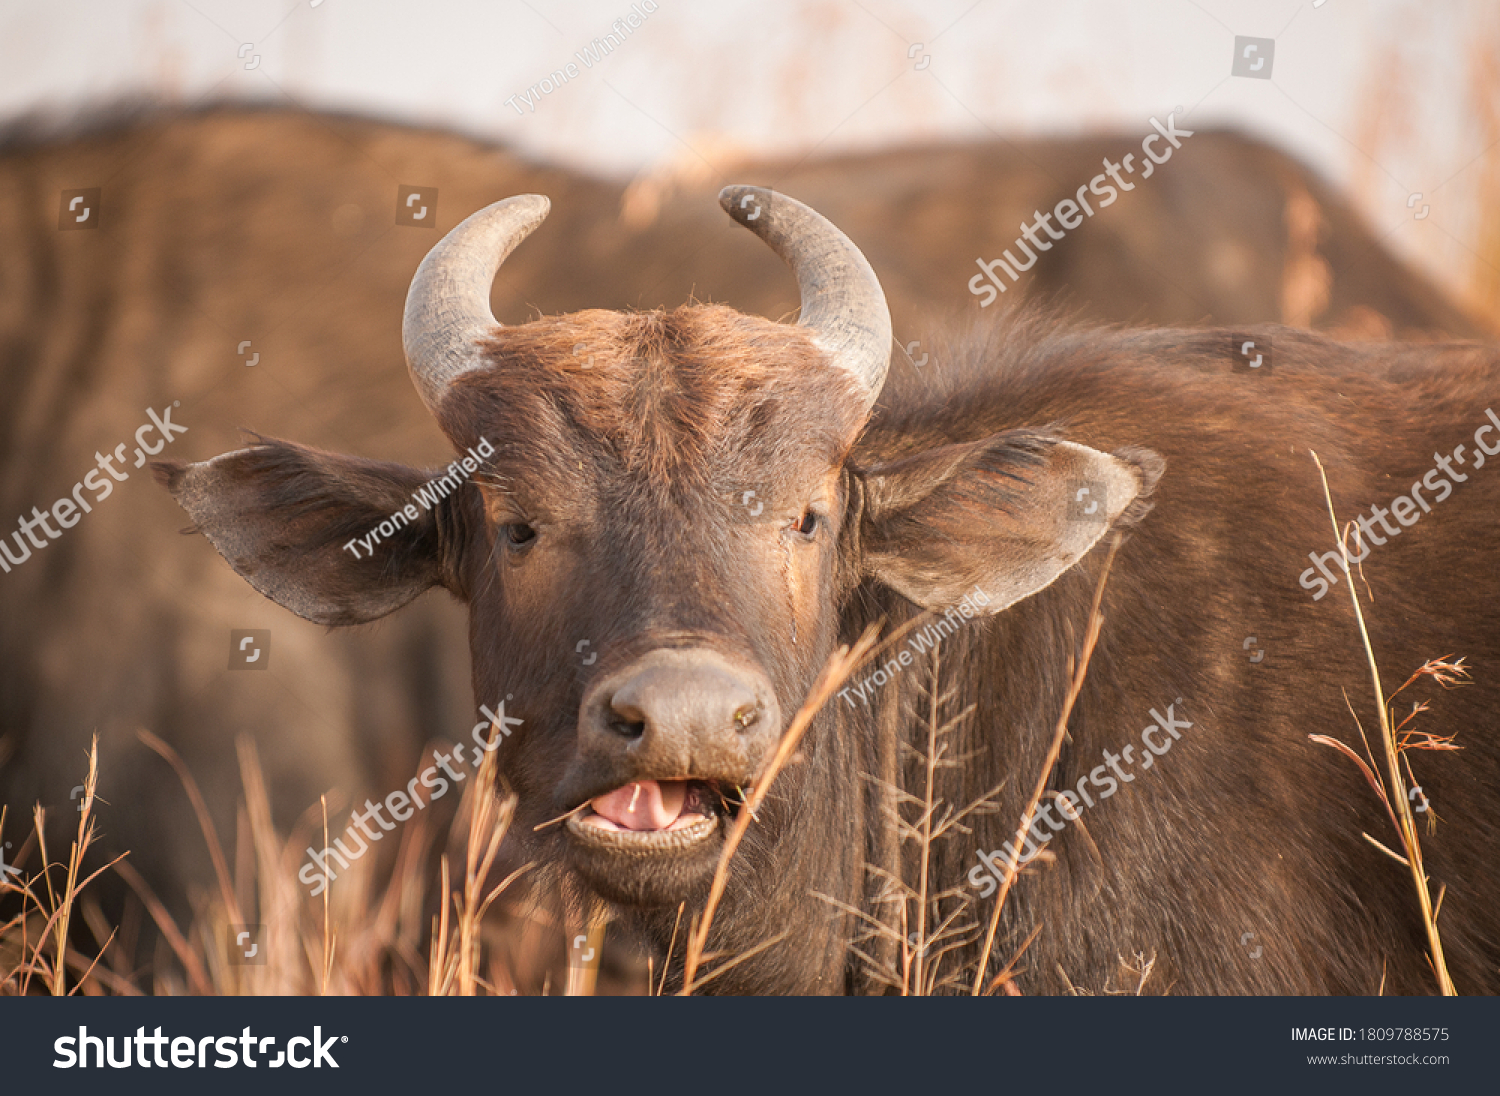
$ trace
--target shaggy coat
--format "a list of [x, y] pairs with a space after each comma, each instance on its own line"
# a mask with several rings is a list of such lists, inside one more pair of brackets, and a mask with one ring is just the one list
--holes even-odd
[[[1446, 691], [1423, 676], [1396, 703], [1431, 702], [1413, 726], [1463, 748], [1408, 754], [1430, 811], [1422, 836], [1450, 969], [1460, 992], [1500, 992], [1500, 727], [1500, 639], [1489, 594], [1500, 476], [1471, 449], [1500, 392], [1500, 354], [1479, 345], [1349, 345], [1279, 327], [1249, 333], [1275, 353], [1266, 372], [1237, 372], [1229, 331], [1085, 329], [1019, 314], [935, 348], [925, 370], [895, 368], [868, 426], [848, 380], [826, 367], [806, 332], [709, 305], [661, 313], [578, 313], [499, 331], [487, 348], [490, 369], [462, 378], [442, 403], [438, 421], [459, 451], [487, 437], [498, 450], [478, 476], [372, 558], [355, 561], [340, 546], [403, 503], [432, 474], [268, 441], [203, 466], [166, 466], [162, 476], [240, 573], [276, 599], [328, 624], [372, 620], [437, 584], [469, 604], [476, 697], [504, 698], [525, 723], [502, 746], [500, 770], [520, 799], [515, 829], [567, 887], [580, 888], [561, 827], [532, 829], [576, 805], [560, 793], [588, 683], [646, 650], [691, 638], [761, 667], [786, 714], [795, 711], [827, 655], [877, 621], [891, 629], [981, 598], [984, 610], [928, 645], [873, 685], [871, 661], [820, 715], [741, 846], [708, 943], [711, 954], [744, 958], [704, 987], [709, 992], [882, 992], [902, 982], [902, 940], [915, 924], [930, 735], [942, 749], [931, 792], [940, 819], [974, 806], [927, 849], [928, 982], [937, 991], [968, 989], [993, 901], [979, 858], [1009, 844], [1053, 736], [1110, 545], [1120, 543], [1102, 595], [1103, 626], [1045, 802], [1095, 790], [1026, 866], [1004, 908], [989, 972], [1021, 953], [1013, 980], [1023, 993], [1432, 993], [1434, 986], [1409, 872], [1372, 844], [1398, 845], [1385, 811], [1353, 762], [1308, 735], [1375, 740], [1376, 706], [1345, 579], [1315, 599], [1308, 557], [1335, 547], [1313, 451], [1322, 459], [1340, 521], [1386, 506], [1463, 445], [1451, 490], [1370, 549], [1357, 581], [1386, 695], [1431, 658], [1464, 657], [1475, 683]], [[604, 895], [680, 978], [683, 930], [704, 888], [679, 907], [652, 902], [651, 864]], [[1139, 751], [1107, 797], [1094, 773], [1130, 745]], [[1080, 484], [1107, 501], [1107, 525], [1085, 534]], [[1141, 749], [1152, 723], [1175, 737], [1160, 755]], [[574, 653], [584, 639], [600, 657], [587, 665]]]

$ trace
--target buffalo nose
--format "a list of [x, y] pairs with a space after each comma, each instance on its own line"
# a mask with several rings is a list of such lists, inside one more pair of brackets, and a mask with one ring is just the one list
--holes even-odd
[[674, 735], [714, 734], [723, 731], [746, 729], [759, 719], [761, 713], [754, 691], [737, 677], [718, 668], [654, 667], [630, 677], [610, 698], [612, 728], [628, 737], [637, 737], [649, 731], [659, 734]]
[[742, 772], [758, 765], [768, 741], [774, 744], [780, 719], [770, 685], [758, 672], [737, 668], [714, 652], [698, 650], [661, 650], [650, 654], [598, 684], [586, 701], [582, 731], [586, 751], [630, 758], [660, 775], [694, 775], [725, 770]]

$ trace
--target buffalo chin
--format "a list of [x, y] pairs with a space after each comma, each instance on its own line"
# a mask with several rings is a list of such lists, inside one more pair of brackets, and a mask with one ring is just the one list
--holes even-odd
[[705, 896], [720, 858], [724, 844], [722, 816], [709, 816], [681, 830], [654, 832], [616, 832], [599, 830], [571, 816], [567, 824], [570, 866], [591, 889], [607, 902], [634, 908], [670, 907]]

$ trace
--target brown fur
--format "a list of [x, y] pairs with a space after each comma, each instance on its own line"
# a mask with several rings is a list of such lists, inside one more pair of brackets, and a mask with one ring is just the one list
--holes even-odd
[[[508, 260], [493, 297], [500, 318], [680, 303], [694, 292], [772, 317], [796, 307], [796, 286], [761, 242], [727, 224], [709, 189], [667, 204], [658, 223], [635, 232], [617, 223], [624, 184], [564, 170], [458, 135], [327, 113], [217, 107], [201, 111], [130, 111], [62, 132], [41, 125], [7, 131], [0, 159], [0, 498], [6, 521], [66, 494], [100, 450], [130, 437], [147, 407], [183, 401], [178, 419], [193, 430], [163, 455], [195, 461], [240, 445], [239, 426], [262, 428], [325, 449], [427, 465], [446, 463], [449, 449], [413, 393], [401, 358], [398, 317], [412, 271], [437, 235], [390, 224], [395, 180], [419, 178], [440, 187], [439, 232], [491, 200], [533, 190], [551, 195], [555, 209], [542, 231]], [[187, 883], [212, 877], [197, 823], [175, 776], [134, 737], [145, 726], [186, 756], [222, 833], [232, 832], [240, 777], [230, 742], [247, 734], [259, 745], [279, 824], [289, 827], [332, 786], [357, 799], [405, 783], [418, 745], [471, 725], [462, 606], [422, 597], [380, 626], [328, 633], [260, 601], [195, 538], [178, 536], [182, 513], [137, 470], [110, 500], [0, 584], [0, 794], [15, 819], [40, 800], [64, 825], [90, 735], [101, 735], [101, 800], [111, 804], [100, 863], [125, 850], [179, 916], [188, 917]], [[1333, 272], [1332, 296], [1321, 327], [1373, 308], [1397, 331], [1478, 331], [1430, 284], [1387, 254], [1346, 204], [1284, 154], [1235, 134], [1200, 132], [1152, 188], [1142, 187], [1048, 252], [1027, 291], [1065, 294], [1092, 318], [1146, 323], [1267, 321], [1279, 315], [1283, 271], [1291, 254], [1284, 218], [1287, 193], [1304, 186], [1328, 220], [1317, 246]], [[922, 392], [945, 376], [932, 314], [974, 304], [963, 288], [976, 255], [998, 255], [1034, 208], [1049, 208], [1140, 135], [899, 148], [748, 169], [808, 201], [864, 245], [890, 295], [899, 342], [932, 357], [919, 371], [898, 350], [892, 383], [912, 388], [881, 413], [926, 405]], [[225, 673], [229, 629], [273, 628], [272, 673]], [[99, 230], [58, 233], [58, 186], [105, 185]], [[249, 369], [234, 348], [247, 337], [262, 359]], [[1216, 277], [1225, 253], [1240, 260], [1235, 279]]]
[[[1500, 355], [1481, 346], [1357, 348], [1281, 328], [1254, 332], [1275, 342], [1275, 373], [1234, 374], [1227, 332], [1086, 330], [1019, 315], [940, 348], [941, 368], [920, 382], [896, 378], [857, 442], [858, 397], [798, 331], [709, 306], [664, 313], [580, 314], [501, 331], [489, 345], [490, 368], [455, 385], [439, 418], [459, 449], [488, 437], [499, 449], [474, 485], [444, 506], [441, 579], [391, 569], [361, 579], [380, 602], [439, 580], [469, 601], [475, 693], [526, 719], [499, 758], [519, 801], [519, 833], [574, 806], [561, 782], [572, 767], [580, 700], [591, 682], [659, 646], [705, 645], [766, 672], [784, 712], [794, 711], [827, 653], [877, 619], [900, 625], [919, 610], [890, 581], [939, 609], [969, 582], [993, 590], [1070, 526], [1056, 521], [1058, 479], [1081, 452], [1132, 488], [1109, 509], [1126, 540], [1104, 598], [1105, 626], [1052, 787], [1071, 788], [1170, 704], [1193, 725], [1170, 753], [1053, 839], [1047, 860], [1025, 872], [1002, 920], [1002, 956], [1040, 926], [1019, 985], [1027, 992], [1119, 989], [1123, 962], [1154, 961], [1146, 992], [1355, 993], [1431, 991], [1409, 878], [1359, 837], [1383, 833], [1383, 813], [1347, 760], [1306, 740], [1313, 730], [1356, 740], [1344, 693], [1371, 724], [1362, 656], [1343, 588], [1316, 602], [1298, 581], [1308, 553], [1331, 540], [1308, 448], [1322, 453], [1342, 517], [1389, 499], [1480, 423], [1500, 375]], [[709, 946], [723, 955], [746, 954], [783, 929], [790, 935], [711, 984], [719, 992], [872, 992], [897, 975], [890, 943], [865, 941], [845, 905], [898, 926], [879, 871], [915, 882], [916, 850], [894, 838], [892, 803], [871, 778], [892, 772], [915, 795], [934, 689], [945, 698], [936, 717], [958, 720], [936, 795], [956, 808], [997, 790], [996, 808], [932, 849], [930, 925], [972, 902], [968, 917], [988, 913], [965, 883], [978, 853], [1006, 842], [1059, 710], [1101, 562], [1102, 546], [1000, 614], [970, 622], [942, 644], [942, 677], [928, 654], [862, 704], [838, 700], [821, 714], [737, 856]], [[1388, 679], [1449, 651], [1467, 656], [1477, 683], [1436, 697], [1422, 729], [1461, 735], [1462, 753], [1422, 755], [1414, 763], [1444, 822], [1425, 841], [1432, 876], [1447, 887], [1442, 927], [1455, 980], [1466, 992], [1500, 990], [1500, 910], [1492, 873], [1500, 750], [1494, 723], [1500, 641], [1482, 596], [1500, 492], [1500, 461], [1367, 561], [1373, 643]], [[219, 491], [239, 494], [237, 522], [209, 537], [281, 538], [282, 512], [323, 478], [330, 521], [358, 477], [282, 442], [225, 466]], [[682, 952], [665, 955], [677, 909], [635, 907], [621, 914], [679, 972]], [[568, 839], [556, 826], [527, 838], [532, 852], [570, 884]], [[313, 601], [346, 585], [286, 557], [277, 566]], [[821, 534], [789, 541], [787, 528], [813, 499], [825, 512]], [[963, 984], [978, 958], [973, 940], [948, 957], [951, 989]], [[1263, 665], [1249, 664], [1241, 640], [1254, 633], [1270, 652]], [[752, 519], [741, 500], [748, 489], [768, 505]], [[518, 548], [505, 539], [514, 525], [536, 535]], [[600, 655], [594, 664], [574, 656], [581, 639]], [[1261, 955], [1238, 945], [1244, 932], [1257, 934]], [[283, 470], [322, 468], [304, 483]]]

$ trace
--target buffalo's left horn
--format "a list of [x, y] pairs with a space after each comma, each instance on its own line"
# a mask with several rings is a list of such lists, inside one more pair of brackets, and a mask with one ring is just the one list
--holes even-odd
[[499, 326], [489, 304], [490, 291], [499, 267], [512, 252], [548, 215], [551, 203], [545, 196], [529, 194], [508, 198], [476, 212], [450, 231], [424, 258], [412, 280], [406, 300], [402, 332], [404, 349], [412, 379], [425, 405], [435, 413], [449, 384], [457, 377], [481, 366], [475, 343]]
[[885, 294], [872, 268], [858, 248], [840, 230], [808, 206], [766, 188], [739, 185], [726, 187], [719, 193], [719, 202], [732, 218], [758, 235], [791, 267], [801, 295], [800, 325], [813, 331], [816, 342], [839, 367], [853, 374], [867, 393], [867, 407], [873, 406], [882, 388], [890, 361], [892, 327]]

